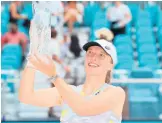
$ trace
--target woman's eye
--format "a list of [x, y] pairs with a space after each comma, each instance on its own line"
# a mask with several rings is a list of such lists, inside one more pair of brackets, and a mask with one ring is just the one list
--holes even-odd
[[91, 52], [93, 51], [88, 51], [89, 54], [93, 53]]
[[105, 55], [101, 54], [100, 54], [101, 57]]
[[104, 58], [105, 55], [104, 54], [100, 54], [100, 57]]

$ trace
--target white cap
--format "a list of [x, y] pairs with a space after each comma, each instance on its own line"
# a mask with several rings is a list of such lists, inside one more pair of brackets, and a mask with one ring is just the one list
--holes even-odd
[[109, 55], [110, 55], [113, 61], [113, 64], [116, 65], [117, 63], [117, 54], [115, 46], [110, 42], [103, 39], [98, 39], [100, 40], [94, 40], [96, 41], [86, 43], [83, 47], [84, 50], [87, 51], [89, 47], [94, 46], [99, 46]]

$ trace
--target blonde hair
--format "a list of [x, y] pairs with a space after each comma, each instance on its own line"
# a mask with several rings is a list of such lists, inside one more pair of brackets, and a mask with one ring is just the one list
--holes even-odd
[[[108, 29], [106, 28], [102, 28], [100, 29], [95, 32], [96, 38], [100, 39], [104, 39], [110, 42], [112, 42], [112, 40], [114, 37], [113, 33]], [[110, 83], [111, 75], [111, 71], [109, 71], [111, 70], [107, 71], [105, 81], [106, 83]], [[113, 63], [112, 59], [111, 62], [112, 63]]]
[[100, 29], [95, 32], [96, 38], [100, 39], [104, 39], [108, 41], [113, 41], [111, 40], [115, 37], [114, 36], [111, 30], [110, 30], [106, 28], [102, 28]]

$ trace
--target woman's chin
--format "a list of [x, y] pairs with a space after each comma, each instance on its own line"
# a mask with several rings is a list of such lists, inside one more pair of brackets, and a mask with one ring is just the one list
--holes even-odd
[[90, 71], [85, 73], [87, 73], [87, 76], [97, 76], [101, 74], [97, 71]]
[[101, 71], [100, 73], [101, 69], [98, 67], [90, 67], [88, 66], [87, 65], [86, 70], [87, 75], [93, 76], [100, 75]]

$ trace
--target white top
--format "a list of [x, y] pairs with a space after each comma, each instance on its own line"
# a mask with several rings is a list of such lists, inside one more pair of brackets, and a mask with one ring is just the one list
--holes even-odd
[[113, 22], [114, 21], [118, 21], [126, 19], [125, 18], [125, 14], [127, 14], [131, 15], [131, 14], [130, 10], [128, 6], [124, 4], [121, 4], [121, 5], [117, 7], [117, 6], [110, 7], [110, 9], [108, 9], [109, 14], [110, 16], [109, 20]]
[[[122, 117], [118, 118], [111, 110], [109, 110], [106, 112], [100, 113], [102, 114], [87, 116], [80, 116], [78, 115], [74, 112], [73, 111], [69, 105], [64, 102], [63, 107], [62, 105], [62, 109], [61, 118], [60, 119], [61, 123], [121, 123]], [[87, 99], [91, 99], [90, 98], [105, 90], [109, 85], [110, 84], [105, 83], [104, 85], [93, 94], [89, 96], [84, 97]], [[83, 86], [84, 85], [78, 85], [80, 86], [75, 87], [77, 86], [72, 86], [75, 92], [76, 91], [77, 93], [81, 93]]]

